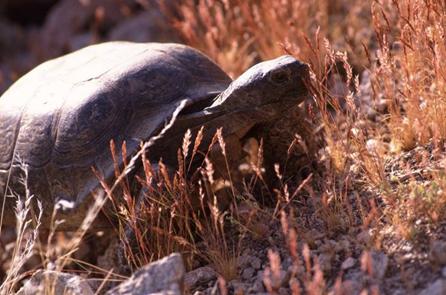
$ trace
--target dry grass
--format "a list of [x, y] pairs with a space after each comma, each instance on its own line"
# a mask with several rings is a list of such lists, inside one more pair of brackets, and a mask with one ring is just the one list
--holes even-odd
[[[382, 287], [373, 278], [371, 250], [384, 250], [385, 241], [420, 243], [437, 239], [433, 232], [440, 230], [446, 215], [446, 188], [444, 146], [446, 134], [446, 4], [442, 1], [427, 0], [375, 1], [336, 0], [299, 1], [179, 0], [174, 11], [165, 6], [163, 10], [187, 43], [207, 53], [232, 76], [236, 77], [254, 62], [289, 53], [311, 65], [311, 84], [312, 102], [305, 106], [323, 135], [324, 145], [319, 152], [318, 170], [300, 183], [291, 183], [282, 178], [279, 166], [274, 173], [279, 179], [272, 208], [264, 207], [256, 194], [266, 183], [261, 160], [250, 163], [253, 173], [243, 192], [236, 192], [237, 180], [221, 178], [213, 169], [210, 148], [200, 147], [202, 134], [186, 134], [178, 155], [179, 168], [173, 169], [160, 163], [150, 163], [145, 154], [140, 153], [143, 170], [136, 178], [145, 194], [134, 196], [128, 173], [134, 162], [116, 168], [117, 183], [110, 187], [103, 181], [108, 197], [112, 200], [120, 218], [119, 233], [124, 241], [125, 255], [133, 269], [175, 251], [182, 251], [191, 269], [199, 261], [211, 264], [222, 277], [219, 281], [223, 293], [227, 292], [225, 284], [238, 276], [237, 263], [246, 239], [257, 239], [267, 232], [258, 216], [280, 224], [285, 248], [292, 261], [292, 270], [288, 285], [293, 294], [324, 294], [332, 290], [336, 294], [343, 294], [349, 290], [339, 266], [328, 272], [319, 256], [313, 255], [316, 245], [309, 232], [315, 228], [334, 240], [345, 235], [367, 235], [367, 242], [355, 245], [360, 253], [346, 253], [345, 257], [355, 256], [361, 261], [361, 271], [368, 280], [362, 290], [375, 295]], [[268, 253], [269, 264], [264, 273], [264, 285], [269, 293], [278, 294], [281, 287], [281, 253], [272, 249]], [[28, 257], [26, 252], [16, 252], [7, 276], [0, 289], [5, 292], [12, 290], [20, 277], [21, 259]], [[69, 257], [79, 244], [86, 228], [74, 240], [63, 258]], [[211, 145], [219, 145], [226, 159], [224, 140], [217, 135]], [[227, 209], [218, 207], [223, 190], [229, 198]], [[22, 247], [24, 236], [19, 234], [17, 249]], [[62, 270], [66, 260], [57, 260], [58, 270]], [[198, 158], [201, 162], [197, 169], [190, 164]], [[29, 227], [21, 217], [23, 227]]]
[[[362, 2], [344, 1], [202, 1], [196, 6], [190, 1], [183, 1], [179, 15], [171, 17], [187, 43], [199, 48], [219, 62], [222, 67], [236, 77], [248, 64], [288, 52], [310, 64], [312, 69], [312, 92], [315, 103], [313, 109], [322, 125], [326, 145], [320, 165], [325, 167], [320, 183], [314, 188], [305, 186], [328, 232], [347, 232], [356, 226], [373, 229], [377, 232], [389, 225], [395, 228], [395, 233], [404, 239], [414, 239], [416, 233], [438, 227], [444, 218], [445, 200], [444, 196], [443, 147], [446, 120], [444, 116], [445, 98], [445, 28], [446, 6], [440, 1], [366, 1]], [[428, 171], [422, 183], [413, 177], [397, 186], [389, 173], [389, 159], [395, 158], [405, 151], [429, 144], [434, 156], [417, 162], [421, 170]], [[299, 278], [307, 292], [318, 294], [327, 287], [315, 268], [315, 282], [310, 284], [308, 278]], [[275, 293], [274, 276], [280, 265], [279, 258], [271, 251], [271, 277], [265, 278], [268, 292]], [[378, 192], [369, 198], [354, 192], [359, 186]], [[414, 169], [401, 164], [399, 174], [412, 175]], [[377, 246], [383, 237], [375, 236]], [[369, 79], [369, 88], [361, 87]], [[379, 114], [370, 120], [370, 112]], [[416, 226], [420, 221], [428, 227]], [[382, 201], [384, 206], [376, 207]], [[376, 286], [369, 290], [376, 292]]]
[[[17, 198], [15, 212], [17, 222], [16, 229], [17, 236], [10, 261], [10, 266], [7, 270], [6, 275], [0, 287], [0, 294], [11, 294], [22, 278], [21, 270], [24, 265], [30, 258], [33, 254], [34, 247], [38, 240], [38, 235], [42, 210], [41, 202], [37, 201], [39, 211], [33, 227], [33, 219], [31, 218], [32, 204], [34, 196], [30, 194], [29, 190], [24, 183], [26, 193], [25, 196], [16, 196]], [[24, 173], [26, 178], [28, 168], [24, 167]]]
[[[109, 188], [105, 188], [109, 193], [109, 198], [115, 200], [116, 208], [119, 213], [119, 227], [124, 244], [125, 255], [131, 267], [138, 268], [163, 257], [175, 251], [182, 252], [190, 269], [193, 264], [193, 260], [197, 258], [204, 260], [212, 264], [215, 268], [226, 280], [230, 280], [237, 276], [236, 264], [240, 249], [240, 240], [229, 241], [225, 238], [228, 230], [233, 227], [227, 225], [227, 220], [237, 220], [237, 211], [230, 210], [222, 212], [219, 208], [219, 198], [229, 196], [220, 194], [216, 188], [222, 179], [216, 174], [208, 156], [212, 147], [217, 144], [224, 145], [224, 142], [218, 143], [221, 136], [221, 130], [217, 131], [211, 144], [202, 158], [202, 164], [192, 169], [191, 163], [199, 156], [199, 148], [203, 135], [203, 128], [193, 135], [195, 139], [191, 147], [192, 134], [188, 131], [184, 138], [182, 146], [179, 150], [178, 155], [179, 168], [173, 173], [161, 162], [154, 166], [142, 153], [143, 169], [144, 173], [136, 177], [142, 189], [140, 196], [131, 196], [131, 189], [126, 181], [121, 182], [121, 189], [124, 193], [125, 202], [119, 202], [119, 195], [111, 193]], [[237, 207], [235, 196], [230, 192], [228, 201], [232, 209]], [[190, 177], [199, 178], [198, 182], [191, 182]], [[128, 168], [124, 165], [123, 172]]]

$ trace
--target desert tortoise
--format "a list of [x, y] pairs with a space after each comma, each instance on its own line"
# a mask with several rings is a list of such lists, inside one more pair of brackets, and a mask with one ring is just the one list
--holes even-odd
[[[168, 163], [176, 161], [176, 151], [186, 130], [197, 128], [203, 125], [212, 129], [223, 127], [224, 135], [241, 137], [256, 123], [273, 120], [304, 99], [307, 93], [304, 82], [308, 75], [308, 67], [291, 56], [284, 56], [255, 65], [234, 81], [203, 53], [184, 45], [151, 43], [110, 42], [90, 46], [67, 55], [43, 63], [21, 78], [4, 93], [0, 100], [0, 195], [5, 207], [3, 222], [10, 223], [14, 221], [13, 209], [15, 200], [10, 193], [14, 190], [22, 194], [20, 180], [23, 163], [27, 167], [28, 175], [26, 182], [29, 191], [43, 202], [43, 226], [48, 226], [55, 202], [63, 201], [73, 204], [72, 209], [60, 211], [58, 217], [67, 220], [58, 228], [70, 230], [79, 226], [92, 199], [91, 192], [100, 186], [92, 170], [92, 165], [107, 178], [113, 177], [113, 164], [109, 148], [111, 138], [119, 145], [126, 140], [128, 155], [134, 154], [139, 148], [141, 141], [146, 141], [158, 132], [171, 117], [182, 100], [186, 105], [167, 134], [149, 150], [150, 159], [156, 161], [161, 157]], [[97, 222], [97, 227], [106, 226], [107, 222]]]

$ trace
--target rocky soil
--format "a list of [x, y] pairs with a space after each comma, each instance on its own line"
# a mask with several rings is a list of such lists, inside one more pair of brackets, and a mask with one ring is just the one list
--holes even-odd
[[4, 92], [15, 80], [41, 62], [98, 42], [115, 40], [145, 42], [176, 42], [180, 41], [179, 37], [162, 15], [156, 1], [112, 0], [64, 0], [60, 1], [52, 0], [7, 0], [0, 3], [0, 93]]

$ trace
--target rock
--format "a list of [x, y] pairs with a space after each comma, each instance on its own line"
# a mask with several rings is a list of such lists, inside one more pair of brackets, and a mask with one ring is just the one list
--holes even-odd
[[371, 253], [373, 272], [373, 276], [378, 279], [383, 279], [387, 270], [389, 260], [387, 256], [387, 255], [382, 252], [372, 251]]
[[206, 285], [210, 282], [217, 279], [217, 274], [214, 269], [208, 266], [204, 266], [196, 269], [187, 273], [186, 274], [184, 278], [184, 284], [186, 289], [190, 291], [194, 291], [198, 287]]
[[68, 46], [70, 50], [74, 51], [95, 43], [96, 39], [93, 33], [91, 32], [87, 32], [82, 34], [78, 34], [74, 36], [69, 40], [68, 41]]
[[72, 40], [78, 35], [82, 35], [89, 32], [100, 33], [108, 30], [114, 25], [126, 17], [124, 7], [130, 7], [131, 0], [116, 1], [104, 0], [62, 0], [52, 7], [49, 12], [41, 31], [41, 40], [42, 48], [41, 57], [46, 59], [58, 56], [69, 51], [75, 50], [69, 46], [72, 44], [78, 43]]
[[374, 95], [372, 87], [371, 75], [370, 71], [366, 70], [362, 72], [360, 82], [358, 95], [355, 96], [355, 103], [360, 109], [362, 113], [367, 114], [368, 119], [373, 120], [380, 114], [384, 114], [388, 113], [388, 106], [390, 105], [391, 101], [387, 99], [383, 98], [378, 93], [378, 97], [374, 98]]
[[351, 249], [351, 244], [348, 239], [349, 238], [345, 237], [341, 239], [338, 243], [339, 247], [341, 248], [340, 251], [349, 252]]
[[14, 24], [2, 19], [0, 14], [0, 95], [19, 77], [28, 70], [30, 66], [34, 64], [34, 61], [28, 47], [28, 39], [29, 35], [27, 31]]
[[246, 281], [248, 281], [252, 279], [254, 277], [255, 273], [255, 272], [254, 268], [250, 267], [248, 268], [247, 268], [242, 271], [241, 278]]
[[260, 278], [258, 277], [254, 283], [252, 285], [249, 290], [249, 292], [257, 294], [260, 293], [265, 292], [265, 290], [262, 278]]
[[331, 95], [339, 100], [342, 107], [345, 103], [345, 100], [344, 100], [347, 95], [349, 91], [349, 90], [346, 84], [343, 80], [343, 77], [339, 74], [335, 73], [335, 74], [329, 76], [328, 83]]
[[17, 54], [17, 52], [24, 50], [26, 47], [26, 35], [23, 29], [16, 25], [0, 18], [0, 61], [7, 60], [9, 57]]
[[359, 281], [361, 280], [346, 280], [342, 282], [341, 291], [342, 293], [340, 294], [360, 294], [362, 287], [362, 283]]
[[442, 270], [442, 275], [445, 279], [446, 277], [446, 267], [443, 267]]
[[173, 29], [162, 14], [156, 9], [150, 9], [150, 10], [141, 12], [137, 15], [123, 21], [117, 25], [110, 31], [109, 38], [111, 40], [118, 40], [140, 42], [178, 42], [179, 38]]
[[367, 151], [371, 154], [372, 157], [376, 157], [384, 154], [387, 149], [387, 143], [381, 141], [377, 139], [368, 139], [366, 143], [366, 147]]
[[15, 242], [17, 238], [17, 236], [16, 232], [14, 228], [10, 226], [5, 226], [5, 225], [2, 227], [2, 231], [0, 237], [0, 244], [3, 245], [7, 245], [7, 244]]
[[231, 294], [245, 294], [245, 292], [249, 289], [250, 285], [251, 284], [249, 284], [235, 280], [228, 282], [228, 289], [229, 289]]
[[241, 269], [243, 269], [250, 266], [250, 262], [249, 262], [251, 255], [249, 255], [245, 254], [238, 257], [237, 263], [237, 267]]
[[256, 270], [262, 269], [261, 268], [261, 264], [262, 264], [260, 259], [258, 257], [254, 256], [253, 255], [249, 261], [250, 265]]
[[356, 263], [356, 260], [354, 258], [350, 257], [349, 257], [342, 263], [341, 268], [342, 270], [346, 270], [353, 267]]
[[238, 266], [240, 269], [244, 269], [250, 267], [251, 267], [255, 270], [259, 270], [261, 267], [261, 261], [258, 257], [251, 255], [243, 255], [238, 258]]
[[110, 290], [105, 294], [110, 295], [144, 295], [156, 293], [163, 294], [173, 294], [178, 295], [183, 293], [184, 277], [185, 269], [182, 257], [179, 253], [175, 253], [143, 267], [137, 271], [127, 280], [122, 283], [118, 286]]
[[377, 103], [376, 104], [376, 110], [381, 113], [387, 113], [388, 111], [389, 105], [391, 105], [391, 101], [388, 99], [379, 99]]
[[50, 11], [42, 28], [41, 39], [42, 48], [41, 57], [45, 59], [54, 57], [80, 48], [95, 43], [108, 39], [113, 40], [122, 40], [140, 42], [156, 41], [159, 42], [178, 42], [179, 38], [174, 30], [166, 20], [152, 0], [146, 11], [142, 11], [135, 15], [133, 14], [138, 6], [134, 0], [122, 0], [118, 1], [102, 0], [62, 0], [55, 5]]
[[429, 257], [431, 261], [437, 265], [446, 265], [446, 242], [437, 240], [433, 242], [432, 243], [430, 247]]
[[357, 241], [365, 245], [369, 245], [371, 242], [371, 238], [370, 233], [366, 230], [362, 230], [357, 236]]
[[446, 281], [443, 279], [437, 279], [437, 280], [419, 293], [417, 294], [420, 295], [441, 295], [446, 294]]
[[97, 262], [99, 267], [108, 271], [119, 274], [124, 275], [129, 275], [130, 271], [131, 271], [129, 265], [122, 262], [125, 261], [123, 244], [119, 239], [114, 239], [110, 241], [108, 246], [103, 254], [98, 257]]
[[46, 270], [40, 270], [35, 273], [24, 285], [17, 294], [18, 295], [50, 294], [48, 292], [55, 295], [93, 295], [94, 293], [87, 281], [79, 276], [71, 274]]
[[272, 288], [276, 290], [277, 290], [281, 287], [286, 285], [289, 281], [290, 277], [290, 273], [287, 272], [287, 271], [281, 270], [280, 269], [280, 273], [276, 276], [270, 272], [260, 271], [258, 272], [257, 277], [261, 279], [265, 287], [267, 283], [270, 283]]
[[334, 257], [332, 253], [323, 253], [319, 255], [318, 256], [318, 262], [321, 270], [326, 273], [330, 272], [332, 268], [333, 261], [333, 257]]
[[361, 74], [359, 88], [359, 95], [355, 96], [355, 104], [359, 106], [364, 113], [367, 109], [370, 109], [373, 104], [373, 95], [371, 81], [370, 71], [365, 70]]

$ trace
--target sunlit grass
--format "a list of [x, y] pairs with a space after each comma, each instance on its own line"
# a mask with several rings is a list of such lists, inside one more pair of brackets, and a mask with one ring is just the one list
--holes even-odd
[[[266, 233], [264, 219], [281, 223], [282, 232], [294, 268], [288, 283], [293, 294], [319, 294], [330, 291], [342, 294], [342, 275], [324, 273], [317, 259], [311, 255], [312, 239], [306, 236], [312, 225], [298, 223], [303, 203], [311, 208], [311, 213], [321, 221], [324, 233], [333, 238], [357, 229], [365, 232], [372, 229], [375, 234], [361, 256], [362, 271], [370, 276], [370, 248], [380, 247], [380, 230], [391, 225], [398, 239], [410, 241], [444, 221], [446, 207], [444, 165], [444, 143], [446, 135], [446, 6], [440, 1], [404, 0], [363, 1], [339, 0], [296, 1], [185, 0], [176, 2], [175, 12], [165, 6], [163, 11], [188, 44], [206, 53], [234, 78], [256, 62], [289, 53], [311, 66], [311, 99], [303, 106], [324, 142], [318, 153], [317, 171], [297, 183], [282, 177], [282, 167], [277, 165], [273, 181], [268, 181], [262, 165], [262, 143], [257, 147], [260, 158], [250, 164], [254, 181], [242, 186], [232, 179], [225, 179], [215, 171], [210, 151], [215, 144], [224, 152], [224, 138], [214, 137], [210, 147], [199, 150], [203, 134], [186, 133], [178, 154], [179, 166], [172, 171], [162, 163], [150, 163], [145, 154], [140, 153], [143, 173], [136, 175], [136, 181], [145, 190], [142, 196], [133, 195], [127, 176], [127, 167], [117, 167], [116, 175], [119, 180], [112, 185], [102, 182], [119, 218], [118, 230], [129, 265], [135, 269], [174, 251], [182, 252], [190, 268], [199, 260], [209, 264], [222, 276], [221, 285], [237, 277], [237, 260], [246, 237], [257, 239]], [[277, 293], [282, 263], [278, 254], [271, 250], [267, 253], [270, 264], [266, 269], [263, 282], [268, 292]], [[10, 291], [16, 286], [24, 255], [14, 255], [1, 290]], [[271, 207], [265, 206], [257, 194], [268, 183], [273, 183]], [[70, 257], [87, 229], [83, 228], [64, 256]], [[228, 208], [220, 208], [218, 199], [229, 196]], [[190, 163], [201, 156], [201, 164], [192, 171]], [[425, 149], [428, 155], [410, 154], [415, 148]], [[17, 250], [24, 241], [19, 230]], [[67, 264], [58, 259], [59, 272]], [[368, 286], [368, 292], [376, 292], [376, 286]], [[116, 155], [112, 144], [112, 153], [115, 159], [124, 155]], [[239, 192], [233, 187], [244, 187]]]

